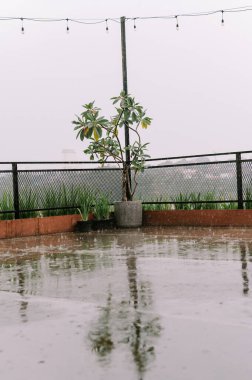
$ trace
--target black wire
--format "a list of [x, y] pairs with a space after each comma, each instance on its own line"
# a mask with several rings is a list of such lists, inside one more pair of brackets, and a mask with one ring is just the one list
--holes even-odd
[[203, 12], [197, 12], [176, 14], [164, 16], [151, 16], [128, 18], [130, 20], [138, 19], [142, 20], [155, 19], [173, 19], [177, 16], [178, 17], [193, 17], [206, 16], [215, 14], [220, 13], [223, 11], [227, 13], [236, 13], [241, 12], [252, 11], [252, 6], [244, 6], [246, 7], [241, 7], [222, 9], [209, 11]]
[[[165, 20], [169, 19], [173, 19], [177, 16], [178, 17], [196, 17], [213, 15], [219, 13], [223, 12], [228, 13], [236, 13], [243, 12], [252, 11], [252, 5], [248, 5], [250, 6], [246, 6], [231, 8], [215, 10], [202, 12], [197, 12], [185, 13], [163, 16], [156, 16], [134, 17], [125, 17], [125, 20], [150, 20], [161, 19]], [[68, 18], [69, 21], [76, 23], [89, 25], [93, 25], [102, 23], [106, 23], [108, 21], [112, 21], [120, 24], [120, 18], [93, 19], [78, 19]], [[23, 21], [46, 22], [59, 22], [66, 21], [66, 18], [36, 18], [22, 17]], [[20, 17], [0, 17], [0, 21], [4, 21], [19, 20], [22, 18]]]
[[[77, 23], [86, 24], [94, 24], [105, 23], [107, 19], [107, 21], [111, 21], [120, 23], [119, 19], [110, 18], [104, 19], [82, 19], [62, 18], [32, 18], [22, 17], [23, 20], [27, 21], [42, 22], [60, 22], [68, 20], [69, 21]], [[20, 20], [21, 18], [21, 17], [0, 17], [0, 21]]]

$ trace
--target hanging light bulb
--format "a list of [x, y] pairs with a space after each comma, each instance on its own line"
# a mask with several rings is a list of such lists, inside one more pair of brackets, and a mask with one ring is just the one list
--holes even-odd
[[109, 30], [108, 25], [108, 20], [106, 18], [105, 22], [106, 20], [106, 31], [108, 34]]
[[135, 23], [136, 19], [135, 17], [134, 20], [134, 31], [136, 31], [136, 21]]
[[175, 16], [176, 20], [176, 28], [178, 32], [179, 30], [179, 25], [178, 20], [178, 16]]
[[224, 26], [224, 12], [222, 9], [221, 13], [222, 11], [222, 16], [221, 25]]
[[69, 30], [70, 31], [68, 23], [69, 19], [67, 17], [66, 21], [67, 21], [66, 33], [69, 34]]
[[25, 30], [24, 29], [23, 18], [20, 18], [21, 22], [21, 33], [24, 34]]

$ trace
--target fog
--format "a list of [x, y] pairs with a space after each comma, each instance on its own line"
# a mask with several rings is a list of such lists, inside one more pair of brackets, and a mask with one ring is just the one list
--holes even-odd
[[[251, 121], [252, 117], [251, 98], [252, 78], [251, 74], [252, 60], [251, 46], [252, 34], [252, 11], [236, 13], [224, 13], [224, 26], [221, 25], [221, 12], [209, 16], [193, 17], [178, 17], [180, 30], [176, 31], [176, 19], [136, 19], [136, 30], [131, 19], [126, 24], [128, 79], [129, 92], [147, 109], [154, 122], [142, 135], [145, 142], [150, 142], [149, 153], [153, 158], [251, 149]], [[80, 111], [83, 104], [95, 100], [105, 116], [114, 115], [110, 99], [122, 90], [121, 46], [120, 23], [108, 20], [109, 33], [104, 23], [86, 25], [69, 22], [69, 33], [66, 33], [66, 22], [37, 22], [24, 20], [24, 34], [21, 33], [21, 20], [0, 20], [1, 67], [0, 106], [0, 161], [73, 160], [85, 160], [83, 144], [76, 140], [71, 122]], [[170, 1], [130, 0], [125, 1], [107, 0], [68, 1], [64, 0], [39, 0], [35, 1], [2, 0], [0, 6], [0, 17], [35, 17], [93, 19], [105, 19], [125, 17], [166, 16], [184, 13], [217, 10], [248, 5], [240, 1], [230, 1], [205, 0], [204, 4], [191, 0]]]

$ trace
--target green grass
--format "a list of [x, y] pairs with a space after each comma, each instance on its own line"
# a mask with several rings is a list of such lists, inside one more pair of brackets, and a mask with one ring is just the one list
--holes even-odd
[[[5, 191], [2, 195], [2, 196], [0, 199], [0, 211], [8, 211], [13, 210], [13, 198], [11, 194], [6, 192]], [[13, 214], [11, 213], [6, 213], [4, 214], [0, 214], [0, 220], [6, 220], [13, 219]]]
[[94, 215], [95, 219], [100, 220], [107, 219], [109, 218], [110, 210], [110, 206], [109, 201], [105, 194], [99, 194], [101, 195], [97, 195], [94, 206]]
[[[38, 197], [31, 189], [23, 189], [20, 194], [20, 209], [53, 208], [62, 207], [62, 209], [25, 212], [21, 212], [20, 217], [22, 218], [44, 216], [50, 216], [72, 214], [80, 212], [84, 220], [88, 220], [88, 214], [93, 211], [97, 219], [103, 219], [108, 217], [111, 210], [108, 199], [105, 194], [82, 187], [67, 187], [64, 184], [57, 189], [51, 188], [41, 189], [41, 198], [39, 202]], [[148, 211], [160, 211], [173, 209], [178, 210], [196, 210], [219, 209], [237, 209], [237, 202], [227, 202], [215, 203], [214, 201], [220, 197], [216, 196], [214, 192], [200, 193], [193, 192], [188, 194], [180, 193], [171, 199], [167, 197], [158, 197], [154, 200], [150, 200], [151, 204], [143, 204], [143, 210]], [[7, 211], [14, 209], [12, 194], [5, 192], [0, 198], [0, 210]], [[245, 195], [245, 208], [252, 209], [252, 189], [247, 188]], [[12, 213], [0, 214], [0, 220], [14, 219], [14, 214]], [[169, 204], [164, 202], [174, 202]], [[68, 209], [63, 207], [71, 207]]]
[[[154, 203], [148, 204], [143, 204], [143, 210], [146, 211], [162, 211], [171, 209], [171, 205], [166, 203], [160, 203], [161, 202], [166, 202], [170, 201], [168, 199], [170, 198], [164, 197], [164, 199], [161, 195], [161, 197], [157, 198], [154, 200], [150, 200], [150, 202], [154, 202]], [[155, 203], [156, 202], [160, 202], [159, 203]]]
[[89, 214], [93, 211], [93, 207], [95, 202], [95, 194], [93, 191], [86, 189], [88, 190], [81, 190], [79, 189], [76, 201], [76, 204], [79, 205], [78, 211], [79, 211], [84, 221], [89, 219], [88, 218]]
[[252, 189], [248, 188], [247, 187], [245, 194], [245, 199], [247, 202], [245, 204], [245, 208], [248, 209], [252, 209]]
[[[19, 206], [20, 210], [30, 209], [34, 209], [38, 207], [37, 199], [37, 195], [34, 193], [33, 193], [31, 189], [26, 189], [22, 191], [19, 197]], [[28, 212], [21, 212], [20, 215], [21, 218], [31, 218], [39, 216], [37, 215], [39, 214], [35, 211], [30, 211]]]
[[190, 202], [190, 195], [179, 193], [179, 195], [173, 198], [172, 199], [173, 202], [181, 202], [179, 203], [174, 203], [174, 206], [176, 210], [188, 210], [192, 209], [192, 206], [188, 203], [186, 202]]
[[[20, 212], [20, 217], [22, 218], [50, 216], [73, 214], [78, 212], [77, 208], [79, 205], [83, 213], [88, 201], [94, 203], [95, 195], [93, 191], [80, 187], [75, 187], [73, 186], [69, 188], [63, 185], [57, 189], [49, 188], [41, 191], [42, 195], [40, 202], [35, 192], [34, 194], [31, 189], [25, 189], [20, 192], [19, 201], [19, 206], [20, 210], [42, 208], [72, 207], [74, 208], [64, 209]], [[13, 210], [13, 198], [11, 193], [4, 193], [0, 199], [0, 210], [6, 211]], [[0, 219], [5, 220], [14, 218], [14, 214], [5, 213], [7, 214], [0, 214]]]
[[[68, 192], [65, 186], [60, 186], [58, 189], [50, 188], [45, 189], [44, 192], [41, 203], [41, 208], [45, 208], [66, 207], [73, 206], [77, 203], [75, 203], [76, 195], [76, 189], [70, 188], [69, 193], [68, 195]], [[58, 210], [43, 210], [42, 213], [43, 216], [53, 216], [67, 214], [75, 212], [73, 211], [75, 210], [64, 209], [66, 210], [60, 209], [56, 209]]]
[[[72, 186], [69, 188], [63, 185], [56, 189], [51, 188], [45, 189], [44, 196], [42, 199], [42, 208], [48, 208], [63, 207], [61, 208], [67, 207], [64, 209], [52, 210], [48, 210], [42, 211], [43, 216], [49, 216], [62, 215], [73, 214], [78, 212], [77, 208], [80, 208], [81, 213], [86, 214], [86, 209], [88, 204], [93, 201], [94, 197], [94, 193], [90, 190], [80, 187], [76, 187]], [[68, 207], [74, 207], [72, 208], [67, 208]]]
[[[218, 203], [214, 202], [217, 197], [214, 192], [200, 193], [191, 192], [193, 193], [187, 194], [179, 193], [176, 197], [171, 198], [171, 202], [175, 202], [172, 204], [161, 204], [155, 203], [154, 199], [153, 204], [144, 205], [144, 210], [148, 211], [148, 210], [152, 211], [172, 209], [179, 210], [196, 210], [219, 209], [237, 209], [237, 203], [231, 202], [224, 202]], [[162, 202], [162, 198], [156, 199], [156, 201]], [[168, 197], [163, 199], [164, 200], [168, 201]], [[251, 209], [252, 207], [252, 201], [251, 203]]]

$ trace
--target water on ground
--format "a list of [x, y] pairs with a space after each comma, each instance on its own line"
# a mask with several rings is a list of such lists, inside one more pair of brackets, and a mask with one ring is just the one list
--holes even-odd
[[252, 375], [252, 299], [250, 290], [252, 277], [252, 229], [196, 229], [146, 228], [135, 230], [122, 230], [83, 234], [72, 233], [0, 241], [0, 379], [7, 380], [151, 380], [155, 379], [162, 380], [250, 380]]

